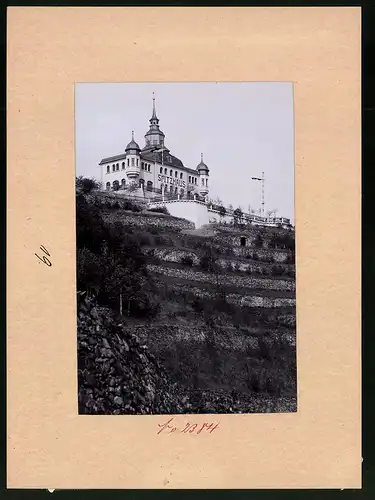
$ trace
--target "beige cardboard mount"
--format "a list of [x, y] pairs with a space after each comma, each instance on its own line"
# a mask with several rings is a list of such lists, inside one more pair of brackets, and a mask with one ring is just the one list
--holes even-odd
[[[360, 112], [360, 8], [222, 8], [12, 7], [8, 9], [8, 235], [8, 328], [7, 337], [8, 383], [8, 488], [361, 488], [360, 224], [361, 117]], [[210, 416], [221, 424], [213, 434], [156, 434], [164, 416], [78, 416], [77, 411], [75, 278], [75, 177], [74, 86], [76, 82], [109, 82], [150, 81], [292, 81], [294, 85], [295, 129], [295, 184], [297, 256], [297, 293], [298, 413], [288, 414], [230, 415]], [[50, 252], [51, 267], [44, 265], [35, 257], [41, 244]], [[190, 417], [180, 416], [175, 418], [182, 426]], [[207, 421], [207, 415], [196, 415], [195, 422]]]

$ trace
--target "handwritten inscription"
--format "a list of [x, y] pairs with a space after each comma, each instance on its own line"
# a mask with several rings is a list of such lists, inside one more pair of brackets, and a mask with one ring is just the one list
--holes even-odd
[[176, 433], [191, 434], [196, 434], [198, 435], [202, 433], [210, 433], [210, 434], [214, 431], [219, 427], [219, 423], [215, 424], [214, 423], [204, 422], [203, 424], [193, 423], [188, 422], [184, 427], [179, 427], [173, 423], [174, 419], [173, 417], [163, 424], [158, 424], [159, 430], [157, 434], [165, 433], [168, 434]]
[[35, 255], [38, 259], [49, 267], [53, 266], [52, 265], [51, 261], [47, 258], [49, 257], [51, 257], [50, 254], [46, 248], [42, 245], [41, 244], [40, 249], [41, 251], [45, 253], [48, 257], [46, 257], [44, 254], [41, 258], [36, 252]]

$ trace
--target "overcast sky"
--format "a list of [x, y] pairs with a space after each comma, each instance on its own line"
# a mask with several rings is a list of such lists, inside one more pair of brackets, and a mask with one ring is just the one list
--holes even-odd
[[145, 145], [144, 136], [148, 129], [152, 110], [152, 93], [155, 92], [156, 107], [160, 128], [165, 134], [165, 144], [187, 167], [195, 168], [200, 161], [201, 151], [210, 170], [209, 185], [211, 198], [219, 197], [227, 207], [229, 203], [248, 212], [248, 206], [258, 210], [261, 205], [261, 182], [250, 180], [252, 176], [260, 177], [265, 171], [265, 211], [278, 209], [277, 215], [294, 219], [294, 136], [292, 83], [284, 82], [226, 83], [81, 83], [76, 85], [75, 105], [76, 125], [76, 174], [101, 179], [98, 164], [102, 158], [123, 153], [133, 131], [136, 139], [141, 148]]

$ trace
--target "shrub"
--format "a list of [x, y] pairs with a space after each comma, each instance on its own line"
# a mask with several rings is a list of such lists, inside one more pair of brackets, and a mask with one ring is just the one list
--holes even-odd
[[234, 266], [234, 270], [235, 272], [239, 272], [240, 270], [240, 266], [239, 262], [235, 262]]
[[169, 215], [169, 211], [168, 211], [167, 207], [163, 206], [164, 207], [160, 207], [150, 208], [149, 211], [151, 212], [160, 213], [164, 214]]
[[262, 236], [258, 233], [252, 243], [255, 248], [262, 248], [264, 243]]
[[188, 255], [184, 255], [181, 259], [181, 263], [188, 266], [193, 266], [194, 262], [192, 256]]
[[85, 194], [89, 194], [90, 193], [94, 190], [96, 190], [100, 188], [100, 183], [93, 178], [85, 178], [82, 176], [80, 176], [76, 178], [76, 186], [78, 190]]
[[276, 276], [282, 276], [284, 273], [284, 267], [279, 265], [273, 265], [271, 269], [271, 275]]

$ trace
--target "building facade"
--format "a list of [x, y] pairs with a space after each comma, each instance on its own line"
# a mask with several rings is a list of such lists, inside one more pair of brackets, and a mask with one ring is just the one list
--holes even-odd
[[145, 135], [145, 144], [142, 150], [135, 140], [133, 131], [131, 140], [122, 154], [102, 159], [99, 164], [102, 170], [102, 189], [109, 191], [124, 190], [136, 196], [154, 200], [161, 199], [198, 199], [206, 201], [209, 191], [209, 170], [203, 159], [203, 153], [200, 162], [195, 169], [186, 168], [180, 159], [173, 155], [165, 144], [165, 135], [160, 128], [155, 106], [155, 99], [153, 96], [153, 108], [152, 115], [149, 121], [149, 129]]

